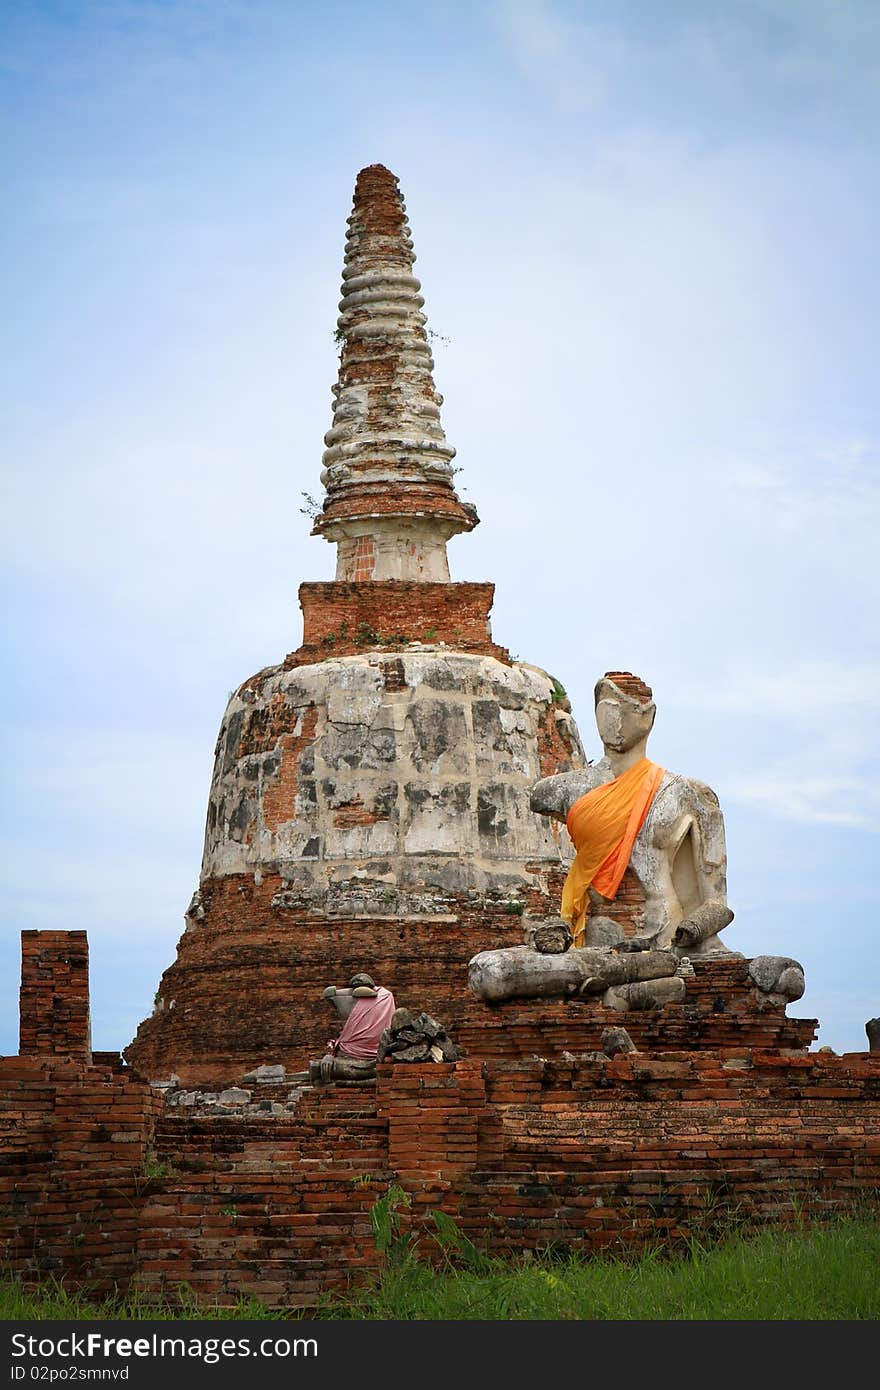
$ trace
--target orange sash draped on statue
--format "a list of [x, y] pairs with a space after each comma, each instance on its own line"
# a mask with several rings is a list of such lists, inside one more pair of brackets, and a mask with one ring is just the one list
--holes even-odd
[[590, 886], [609, 900], [615, 896], [630, 858], [633, 845], [664, 775], [664, 769], [644, 758], [618, 777], [593, 789], [574, 803], [567, 816], [567, 827], [577, 853], [563, 888], [561, 917], [571, 925], [575, 947], [583, 944], [587, 903], [587, 891]]

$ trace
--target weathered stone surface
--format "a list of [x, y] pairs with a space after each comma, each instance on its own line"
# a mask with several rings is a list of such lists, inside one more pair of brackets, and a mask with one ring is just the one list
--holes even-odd
[[[477, 997], [487, 1002], [497, 1002], [514, 998], [553, 998], [561, 996], [599, 994], [613, 985], [624, 985], [630, 982], [674, 976], [678, 961], [673, 952], [648, 951], [632, 955], [623, 955], [594, 948], [574, 948], [562, 953], [544, 954], [525, 946], [478, 953], [469, 963], [468, 984]], [[685, 985], [680, 981], [682, 996]]]
[[667, 978], [642, 980], [627, 984], [616, 985], [606, 990], [602, 997], [603, 1004], [607, 1008], [619, 1011], [654, 1009], [661, 1008], [670, 1003], [678, 1004], [684, 1001], [686, 990], [685, 981], [676, 975]]
[[880, 1017], [867, 1020], [865, 1027], [869, 1045], [869, 1051], [873, 1053], [880, 1052]]
[[749, 961], [749, 974], [759, 989], [768, 994], [777, 995], [792, 1001], [801, 998], [805, 990], [805, 980], [802, 966], [795, 959], [779, 956], [758, 956]]
[[252, 1096], [252, 1092], [238, 1087], [230, 1087], [220, 1092], [218, 1098], [219, 1104], [226, 1106], [236, 1106], [248, 1104], [251, 1100]]
[[382, 1034], [379, 1045], [378, 1061], [409, 1062], [453, 1062], [459, 1060], [463, 1054], [461, 1049], [451, 1038], [442, 1024], [423, 1011], [417, 1014], [408, 1009], [399, 1008], [395, 1012], [389, 1025]]
[[536, 928], [533, 937], [533, 945], [535, 950], [543, 954], [556, 954], [564, 952], [570, 948], [572, 941], [571, 931], [561, 920], [557, 923], [548, 922]]
[[[382, 894], [407, 886], [441, 906], [442, 890], [493, 892], [503, 880], [528, 885], [531, 864], [559, 865], [559, 850], [548, 825], [527, 806], [529, 789], [542, 769], [542, 730], [556, 718], [553, 681], [547, 674], [527, 666], [506, 667], [495, 658], [434, 650], [396, 656], [399, 677], [386, 686], [382, 671], [390, 658], [378, 652], [329, 660], [290, 671], [281, 666], [266, 669], [234, 694], [224, 718], [209, 801], [202, 882], [232, 873], [280, 873], [291, 881], [278, 903], [294, 910], [370, 910], [370, 891], [339, 886], [355, 872], [366, 882], [380, 883], [377, 906], [388, 905]], [[498, 739], [476, 740], [474, 728], [494, 729]], [[189, 924], [204, 922], [202, 895]], [[406, 913], [409, 904], [398, 896], [394, 909]], [[575, 743], [569, 756], [573, 766], [581, 755]], [[510, 739], [519, 740], [513, 757]]]
[[611, 1027], [602, 1030], [600, 1041], [602, 1050], [607, 1057], [611, 1058], [621, 1053], [631, 1053], [637, 1051], [634, 1043], [626, 1029], [618, 1027]]
[[315, 1086], [324, 1086], [337, 1081], [348, 1083], [369, 1084], [374, 1082], [376, 1074], [376, 1060], [364, 1061], [338, 1056], [328, 1055], [319, 1059], [309, 1060], [309, 1084]]
[[244, 1076], [243, 1080], [264, 1084], [274, 1084], [285, 1081], [286, 1071], [284, 1066], [280, 1064], [264, 1064]]

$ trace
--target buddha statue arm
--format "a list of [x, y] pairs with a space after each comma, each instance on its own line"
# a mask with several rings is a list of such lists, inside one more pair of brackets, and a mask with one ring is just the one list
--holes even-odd
[[[672, 887], [682, 915], [675, 927], [672, 943], [677, 948], [699, 952], [701, 947], [729, 924], [734, 915], [727, 903], [726, 854], [723, 818], [717, 796], [706, 784], [690, 779], [682, 779], [687, 805], [670, 847], [670, 858]], [[719, 943], [714, 943], [714, 949], [726, 949]]]
[[591, 764], [581, 770], [557, 774], [540, 780], [532, 787], [530, 795], [530, 809], [535, 812], [564, 822], [573, 804], [597, 785], [600, 779]]
[[340, 988], [330, 985], [322, 993], [322, 998], [334, 1006], [343, 1022], [347, 1020], [356, 1002], [354, 991], [350, 988]]

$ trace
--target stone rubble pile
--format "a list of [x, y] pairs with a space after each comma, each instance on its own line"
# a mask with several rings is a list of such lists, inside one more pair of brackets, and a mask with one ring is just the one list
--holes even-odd
[[248, 1086], [192, 1087], [182, 1086], [176, 1077], [155, 1087], [163, 1091], [167, 1106], [189, 1110], [194, 1113], [284, 1116], [294, 1112], [300, 1098], [306, 1090], [311, 1089], [307, 1072], [287, 1072], [283, 1066], [264, 1065], [242, 1078]]
[[573, 939], [572, 934], [567, 924], [561, 919], [547, 919], [539, 925], [534, 928], [531, 943], [535, 950], [543, 954], [560, 954], [570, 949]]
[[379, 1041], [378, 1062], [388, 1059], [395, 1062], [455, 1062], [463, 1056], [462, 1051], [452, 1040], [442, 1025], [425, 1012], [414, 1014], [406, 1008], [397, 1008], [389, 1026], [384, 1031]]

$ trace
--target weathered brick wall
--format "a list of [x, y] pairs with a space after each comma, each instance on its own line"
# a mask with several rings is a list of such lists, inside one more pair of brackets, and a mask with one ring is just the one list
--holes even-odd
[[117, 1280], [124, 1282], [133, 1274], [137, 1234], [137, 1205], [154, 1118], [161, 1100], [148, 1086], [123, 1071], [118, 1055], [91, 1054], [89, 1018], [88, 942], [85, 931], [23, 931], [19, 1058], [0, 1058], [0, 1258], [11, 1267], [33, 1276], [49, 1272], [96, 1279], [102, 1288], [112, 1288]]
[[[134, 1282], [147, 1293], [170, 1295], [182, 1280], [204, 1299], [230, 1302], [247, 1293], [276, 1306], [308, 1305], [324, 1288], [340, 1288], [378, 1264], [368, 1211], [393, 1181], [411, 1194], [410, 1228], [431, 1234], [431, 1210], [443, 1207], [477, 1243], [508, 1254], [549, 1245], [586, 1252], [686, 1238], [732, 1218], [753, 1223], [842, 1208], [880, 1185], [880, 1058], [865, 1053], [840, 1057], [742, 1048], [738, 1051], [623, 1056], [600, 1062], [466, 1060], [454, 1066], [383, 1065], [375, 1086], [305, 1091], [292, 1115], [160, 1113], [161, 1100], [127, 1073], [42, 1059], [4, 1059], [0, 1065], [0, 1235], [7, 1265], [32, 1277], [50, 1271], [105, 1289]], [[151, 1170], [144, 1171], [150, 1142], [156, 1147]]]
[[431, 1247], [432, 1209], [443, 1208], [478, 1245], [508, 1255], [549, 1245], [582, 1252], [630, 1248], [702, 1234], [733, 1219], [751, 1224], [822, 1215], [875, 1190], [880, 1180], [880, 1061], [862, 1053], [842, 1058], [741, 1049], [736, 1056], [712, 1053], [625, 1057], [594, 1063], [464, 1061], [454, 1066], [382, 1065], [375, 1089], [340, 1086], [304, 1095], [293, 1117], [277, 1119], [168, 1115], [156, 1129], [159, 1152], [178, 1173], [159, 1182], [142, 1208], [138, 1283], [158, 1295], [183, 1278], [203, 1297], [230, 1301], [245, 1292], [280, 1305], [308, 1304], [323, 1288], [339, 1287], [378, 1264], [368, 1210], [392, 1181], [405, 1189], [413, 1205], [402, 1221]]
[[[280, 1083], [260, 1089], [251, 1110], [167, 1107], [164, 1098], [109, 1054], [95, 1054], [91, 1064], [51, 1053], [0, 1059], [0, 1259], [30, 1279], [50, 1272], [101, 1291], [137, 1285], [148, 1295], [172, 1297], [182, 1281], [208, 1302], [252, 1295], [274, 1306], [308, 1306], [327, 1288], [339, 1288], [379, 1265], [369, 1210], [394, 1182], [412, 1199], [404, 1221], [431, 1253], [432, 1210], [443, 1207], [477, 1243], [499, 1253], [552, 1246], [585, 1252], [687, 1238], [734, 1217], [752, 1223], [828, 1212], [880, 1187], [880, 1054], [835, 1055], [802, 1051], [815, 1023], [786, 1019], [782, 1007], [763, 1004], [748, 980], [747, 961], [697, 962], [685, 1005], [621, 1017], [643, 1051], [613, 1059], [563, 1058], [562, 1049], [591, 1051], [613, 1014], [566, 1000], [486, 1007], [465, 993], [447, 997], [446, 1018], [472, 1050], [457, 1066], [382, 1064], [375, 1084], [288, 1092]], [[378, 935], [391, 970], [402, 927], [385, 921], [342, 924], [360, 936], [351, 969]], [[308, 962], [317, 985], [326, 982], [326, 923], [320, 923]], [[451, 989], [424, 950], [416, 953], [423, 988]], [[254, 991], [273, 974], [259, 954], [252, 961]], [[257, 1019], [269, 1008], [267, 997], [243, 997]], [[277, 941], [278, 990], [290, 964]], [[54, 957], [64, 978], [63, 941], [53, 941]], [[54, 1046], [51, 1033], [36, 1031], [43, 1047]]]
[[686, 994], [683, 1004], [668, 1004], [658, 1011], [611, 1012], [594, 1000], [512, 1000], [485, 1006], [471, 996], [452, 1004], [448, 1013], [455, 1037], [470, 1055], [498, 1059], [560, 1056], [564, 1050], [574, 1053], [599, 1050], [602, 1031], [609, 1026], [624, 1026], [640, 1050], [655, 1052], [710, 1049], [715, 1051], [747, 1047], [806, 1049], [815, 1038], [818, 1026], [816, 1019], [788, 1018], [784, 1004], [772, 1003], [754, 985], [748, 974], [749, 960], [733, 957], [694, 962], [694, 975], [685, 978]]
[[[225, 1031], [225, 1042], [209, 1046], [211, 1065], [224, 1051], [233, 1077], [236, 1056], [251, 1067], [255, 1028], [261, 1030], [259, 1046], [289, 1046], [290, 1015], [307, 1017], [346, 943], [349, 923], [360, 946], [364, 922], [374, 922], [378, 945], [369, 942], [355, 969], [388, 970], [403, 989], [422, 982], [417, 960], [411, 972], [406, 957], [422, 954], [441, 979], [464, 981], [461, 967], [477, 949], [522, 941], [506, 920], [497, 933], [491, 929], [499, 913], [545, 915], [559, 905], [565, 844], [529, 806], [529, 790], [542, 772], [570, 770], [583, 762], [578, 736], [559, 683], [537, 668], [469, 652], [434, 648], [359, 653], [292, 668], [274, 667], [257, 674], [230, 698], [217, 742], [199, 887], [187, 912], [188, 930], [158, 989], [158, 1015], [145, 1022], [126, 1056], [150, 1078], [180, 1074], [206, 1060], [199, 1039]], [[272, 967], [281, 960], [295, 966], [302, 943], [309, 952], [314, 941], [320, 948], [324, 980], [302, 979], [314, 995], [278, 994]], [[309, 1033], [294, 1044], [303, 1052], [326, 1041]], [[175, 1043], [190, 1035], [198, 1043], [194, 1055]], [[254, 1009], [251, 1001], [268, 999], [268, 1014]]]
[[458, 1068], [382, 1068], [378, 1083], [379, 1111], [389, 1116], [389, 1151], [401, 1166], [394, 1173], [412, 1193], [414, 1226], [440, 1204], [473, 1240], [500, 1254], [549, 1246], [591, 1253], [606, 1247], [640, 1249], [661, 1239], [685, 1239], [736, 1220], [751, 1224], [843, 1209], [860, 1194], [874, 1196], [880, 1176], [880, 1066], [863, 1054], [834, 1059], [819, 1053], [794, 1059], [754, 1049], [729, 1058], [710, 1054], [619, 1058], [607, 1063], [482, 1063], [481, 1076]]
[[479, 652], [510, 662], [509, 651], [492, 643], [489, 616], [494, 596], [493, 583], [440, 583], [394, 580], [364, 582], [303, 583], [298, 592], [303, 615], [303, 641], [299, 649], [287, 658], [286, 666], [308, 664], [327, 656], [353, 655], [384, 647], [400, 649], [399, 641], [423, 643], [445, 643], [456, 651]]
[[341, 1288], [381, 1262], [372, 1237], [369, 1210], [388, 1188], [387, 1121], [378, 1115], [374, 1089], [334, 1087], [324, 1092], [306, 1092], [293, 1118], [247, 1119], [167, 1113], [156, 1130], [157, 1154], [176, 1172], [155, 1185], [144, 1204], [140, 1220], [138, 1286], [144, 1291], [173, 1297], [175, 1283], [184, 1279], [200, 1298], [229, 1302], [249, 1294], [276, 1306], [311, 1304], [324, 1289]]
[[47, 931], [30, 930], [22, 932], [22, 968], [20, 998], [20, 1053], [31, 1055], [65, 1055], [88, 1063], [91, 1056], [89, 1002], [88, 945], [86, 931]]
[[135, 1273], [138, 1209], [145, 1187], [147, 1154], [161, 1097], [130, 1074], [106, 1064], [87, 1066], [71, 1061], [41, 1057], [0, 1058], [0, 1259], [9, 1267], [33, 1277], [49, 1273], [93, 1281], [104, 1291], [126, 1283]]

